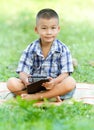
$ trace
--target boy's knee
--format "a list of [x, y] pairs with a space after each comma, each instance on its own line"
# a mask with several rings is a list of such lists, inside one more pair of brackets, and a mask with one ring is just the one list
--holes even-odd
[[69, 81], [71, 85], [72, 87], [73, 85], [73, 89], [76, 85], [76, 82], [74, 78], [70, 76], [69, 79], [70, 77], [70, 81]]
[[24, 85], [20, 79], [13, 77], [11, 78], [9, 78], [7, 82], [7, 87], [9, 90], [17, 95], [20, 95], [22, 90], [24, 87]]
[[14, 77], [10, 78], [9, 78], [7, 82], [7, 85], [12, 85], [16, 82], [16, 78]]
[[11, 78], [9, 78], [7, 82], [7, 86], [9, 90], [10, 90], [15, 87], [18, 81], [17, 82], [17, 78], [13, 77]]
[[66, 79], [66, 83], [65, 81], [67, 91], [69, 91], [73, 90], [76, 86], [76, 82], [74, 78], [70, 76]]

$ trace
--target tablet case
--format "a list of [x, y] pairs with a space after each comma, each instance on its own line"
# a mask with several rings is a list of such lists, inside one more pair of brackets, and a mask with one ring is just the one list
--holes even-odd
[[[30, 94], [36, 93], [40, 91], [46, 90], [45, 87], [42, 86], [42, 83], [47, 82], [49, 82], [49, 79], [47, 77], [43, 78], [44, 77], [41, 78], [37, 77], [38, 80], [34, 82], [30, 82], [32, 83], [28, 85], [27, 86], [27, 93]], [[32, 81], [32, 79], [29, 79], [29, 82], [31, 80]], [[34, 76], [34, 78], [35, 78], [35, 77]], [[33, 80], [34, 80], [34, 79], [33, 78]]]

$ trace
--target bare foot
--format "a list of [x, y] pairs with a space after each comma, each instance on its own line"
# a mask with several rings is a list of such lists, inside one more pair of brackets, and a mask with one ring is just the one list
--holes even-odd
[[60, 96], [57, 96], [56, 98], [57, 102], [62, 102], [62, 99], [61, 101]]
[[[42, 98], [38, 99], [37, 94], [22, 94], [21, 97], [22, 99], [29, 100], [42, 100]], [[51, 101], [58, 102], [62, 102], [62, 99], [61, 101], [60, 96], [56, 96], [58, 97], [50, 98]]]
[[60, 96], [55, 96], [57, 97], [49, 98], [50, 103], [51, 102], [62, 102], [62, 99], [61, 101]]
[[22, 94], [21, 97], [22, 99], [29, 100], [36, 100], [35, 96], [33, 95], [35, 94]]

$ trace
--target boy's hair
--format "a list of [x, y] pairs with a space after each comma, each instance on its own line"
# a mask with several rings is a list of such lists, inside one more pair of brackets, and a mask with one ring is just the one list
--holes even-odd
[[53, 18], [57, 18], [59, 22], [59, 18], [58, 14], [52, 9], [47, 8], [40, 10], [37, 15], [36, 18], [36, 24], [37, 22], [40, 18], [49, 19]]

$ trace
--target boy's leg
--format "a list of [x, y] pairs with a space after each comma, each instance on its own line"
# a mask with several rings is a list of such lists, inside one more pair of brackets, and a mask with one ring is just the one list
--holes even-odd
[[23, 93], [26, 93], [26, 91], [22, 91], [25, 87], [25, 86], [21, 80], [17, 78], [14, 77], [10, 78], [7, 82], [7, 88], [12, 92], [17, 95], [19, 95]]
[[45, 98], [52, 98], [58, 96], [64, 95], [71, 91], [75, 88], [76, 84], [76, 82], [73, 78], [69, 76], [70, 77], [68, 77], [65, 79], [60, 83], [56, 85], [53, 89], [38, 93], [34, 94], [24, 94], [20, 95], [22, 96], [22, 99], [31, 100], [36, 100], [40, 99], [38, 100]]

